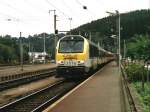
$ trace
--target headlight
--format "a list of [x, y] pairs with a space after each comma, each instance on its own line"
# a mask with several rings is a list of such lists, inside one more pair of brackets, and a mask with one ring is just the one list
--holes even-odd
[[64, 65], [64, 61], [58, 61], [57, 64], [60, 65]]
[[83, 60], [79, 60], [81, 61], [78, 61], [78, 65], [84, 65], [84, 61]]

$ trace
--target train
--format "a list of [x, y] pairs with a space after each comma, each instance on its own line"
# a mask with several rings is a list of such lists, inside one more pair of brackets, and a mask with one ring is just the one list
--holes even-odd
[[107, 51], [102, 48], [98, 45], [94, 43], [86, 38], [80, 35], [68, 35], [63, 37], [57, 42], [55, 60], [56, 58], [56, 67], [57, 75], [60, 76], [71, 76], [71, 78], [74, 72], [75, 76], [78, 76], [89, 73], [89, 72], [98, 68], [98, 66], [113, 60], [113, 53]]

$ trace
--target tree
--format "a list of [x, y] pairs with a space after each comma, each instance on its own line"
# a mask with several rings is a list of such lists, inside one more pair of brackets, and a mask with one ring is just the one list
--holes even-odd
[[133, 59], [144, 59], [142, 60], [146, 61], [150, 60], [150, 49], [149, 51], [150, 47], [150, 35], [136, 35], [134, 39], [133, 38], [132, 42], [131, 42], [126, 46], [128, 46], [127, 49], [127, 55]]

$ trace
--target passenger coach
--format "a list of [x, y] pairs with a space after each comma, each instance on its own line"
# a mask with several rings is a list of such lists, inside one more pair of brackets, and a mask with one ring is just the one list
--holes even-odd
[[80, 35], [68, 35], [63, 37], [58, 41], [56, 49], [56, 55], [57, 73], [59, 75], [63, 75], [71, 72], [72, 73], [82, 73], [82, 75], [85, 71], [86, 73], [93, 69], [96, 69], [98, 66], [99, 65], [106, 62], [110, 60], [110, 58], [108, 58], [107, 59], [106, 54], [108, 54], [106, 51], [97, 45], [93, 43], [84, 37]]

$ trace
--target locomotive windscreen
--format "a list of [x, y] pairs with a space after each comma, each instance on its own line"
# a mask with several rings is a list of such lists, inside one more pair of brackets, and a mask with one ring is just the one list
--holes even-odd
[[79, 53], [83, 52], [84, 43], [84, 39], [80, 37], [76, 36], [69, 36], [71, 37], [67, 37], [61, 40], [59, 44], [59, 48], [58, 52], [61, 53]]

